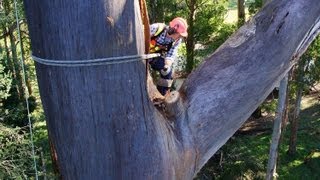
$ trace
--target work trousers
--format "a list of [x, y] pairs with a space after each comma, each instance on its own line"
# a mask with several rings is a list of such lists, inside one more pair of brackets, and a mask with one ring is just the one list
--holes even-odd
[[172, 68], [169, 68], [166, 72], [164, 69], [165, 63], [165, 59], [162, 57], [158, 57], [150, 60], [149, 63], [152, 69], [158, 71], [160, 74], [160, 78], [157, 83], [157, 88], [159, 92], [163, 95], [165, 95], [170, 89], [172, 85], [172, 81], [173, 79], [172, 74], [173, 76]]

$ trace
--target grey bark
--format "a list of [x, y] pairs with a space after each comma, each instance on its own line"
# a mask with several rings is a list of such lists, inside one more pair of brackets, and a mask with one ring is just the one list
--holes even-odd
[[[318, 32], [320, 8], [317, 0], [295, 1], [289, 0], [272, 2], [236, 33], [196, 70], [187, 79], [171, 106], [176, 112], [169, 119], [155, 108], [148, 97], [145, 79], [145, 65], [141, 62], [103, 66], [65, 68], [36, 64], [39, 86], [44, 109], [46, 115], [49, 134], [56, 148], [62, 179], [191, 179], [205, 163], [233, 134], [273, 89], [277, 81], [281, 80], [296, 59], [291, 57], [300, 55]], [[143, 54], [143, 38], [138, 1], [114, 0], [74, 1], [47, 1], [27, 0], [25, 4], [29, 27], [33, 54], [40, 57], [50, 59], [89, 59], [114, 56]]]
[[288, 81], [288, 74], [280, 81], [279, 97], [276, 114], [273, 128], [271, 146], [270, 144], [269, 158], [267, 168], [266, 179], [269, 180], [276, 178], [276, 169], [278, 154], [278, 149], [281, 135], [282, 125], [283, 120], [285, 113], [286, 97]]
[[[231, 37], [210, 57], [203, 62], [194, 72], [190, 74], [182, 88], [187, 109], [186, 115], [194, 138], [195, 145], [198, 153], [197, 170], [222, 146], [243, 123], [272, 90], [278, 82], [282, 79], [306, 48], [319, 32], [320, 20], [320, 7], [314, 8], [310, 6], [317, 1], [308, 0], [310, 1], [299, 2], [288, 0], [290, 1], [277, 1], [271, 2], [266, 6], [249, 22], [242, 27]], [[302, 18], [304, 13], [307, 13], [306, 19]]]

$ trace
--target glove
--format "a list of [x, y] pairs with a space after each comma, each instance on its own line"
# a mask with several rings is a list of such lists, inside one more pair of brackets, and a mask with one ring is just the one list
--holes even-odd
[[159, 72], [164, 76], [168, 75], [171, 71], [171, 67], [167, 65], [163, 66], [165, 67]]
[[172, 60], [166, 59], [165, 62], [165, 67], [168, 66], [166, 67], [171, 67], [173, 63]]
[[159, 72], [164, 76], [165, 76], [169, 74], [171, 72], [172, 60], [169, 59], [165, 59], [165, 63], [164, 68]]

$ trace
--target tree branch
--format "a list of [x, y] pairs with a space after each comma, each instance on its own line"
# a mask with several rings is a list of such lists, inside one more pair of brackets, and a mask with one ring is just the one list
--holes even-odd
[[187, 109], [185, 116], [187, 120], [178, 120], [177, 124], [182, 123], [178, 121], [188, 121], [181, 129], [190, 129], [194, 139], [196, 149], [198, 153], [198, 158], [196, 164], [196, 171], [198, 171], [205, 163], [236, 131], [267, 96], [297, 60], [294, 56], [300, 56], [319, 32], [319, 21], [320, 7], [317, 0], [297, 1], [287, 0], [271, 2], [266, 6], [249, 22], [242, 27], [230, 38], [213, 54], [200, 65], [188, 78], [180, 90], [180, 94], [184, 96], [183, 103]]

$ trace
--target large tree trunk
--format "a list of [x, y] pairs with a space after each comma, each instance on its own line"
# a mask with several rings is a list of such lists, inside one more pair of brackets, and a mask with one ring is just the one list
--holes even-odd
[[[276, 83], [283, 78], [293, 63], [293, 56], [299, 56], [314, 37], [319, 27], [320, 8], [317, 0], [295, 1], [272, 1], [249, 23], [242, 28], [191, 74], [183, 86], [180, 93], [174, 92], [167, 100], [170, 112], [162, 114], [155, 108], [147, 95], [145, 65], [141, 62], [85, 67], [55, 67], [36, 64], [37, 73], [42, 101], [52, 142], [56, 148], [62, 179], [191, 179], [205, 163], [233, 134], [273, 89]], [[49, 59], [89, 59], [116, 56], [142, 54], [144, 50], [142, 29], [138, 5], [138, 1], [116, 0], [74, 1], [48, 1], [26, 0], [25, 3], [32, 45], [33, 55]], [[176, 114], [170, 114], [173, 110]]]

